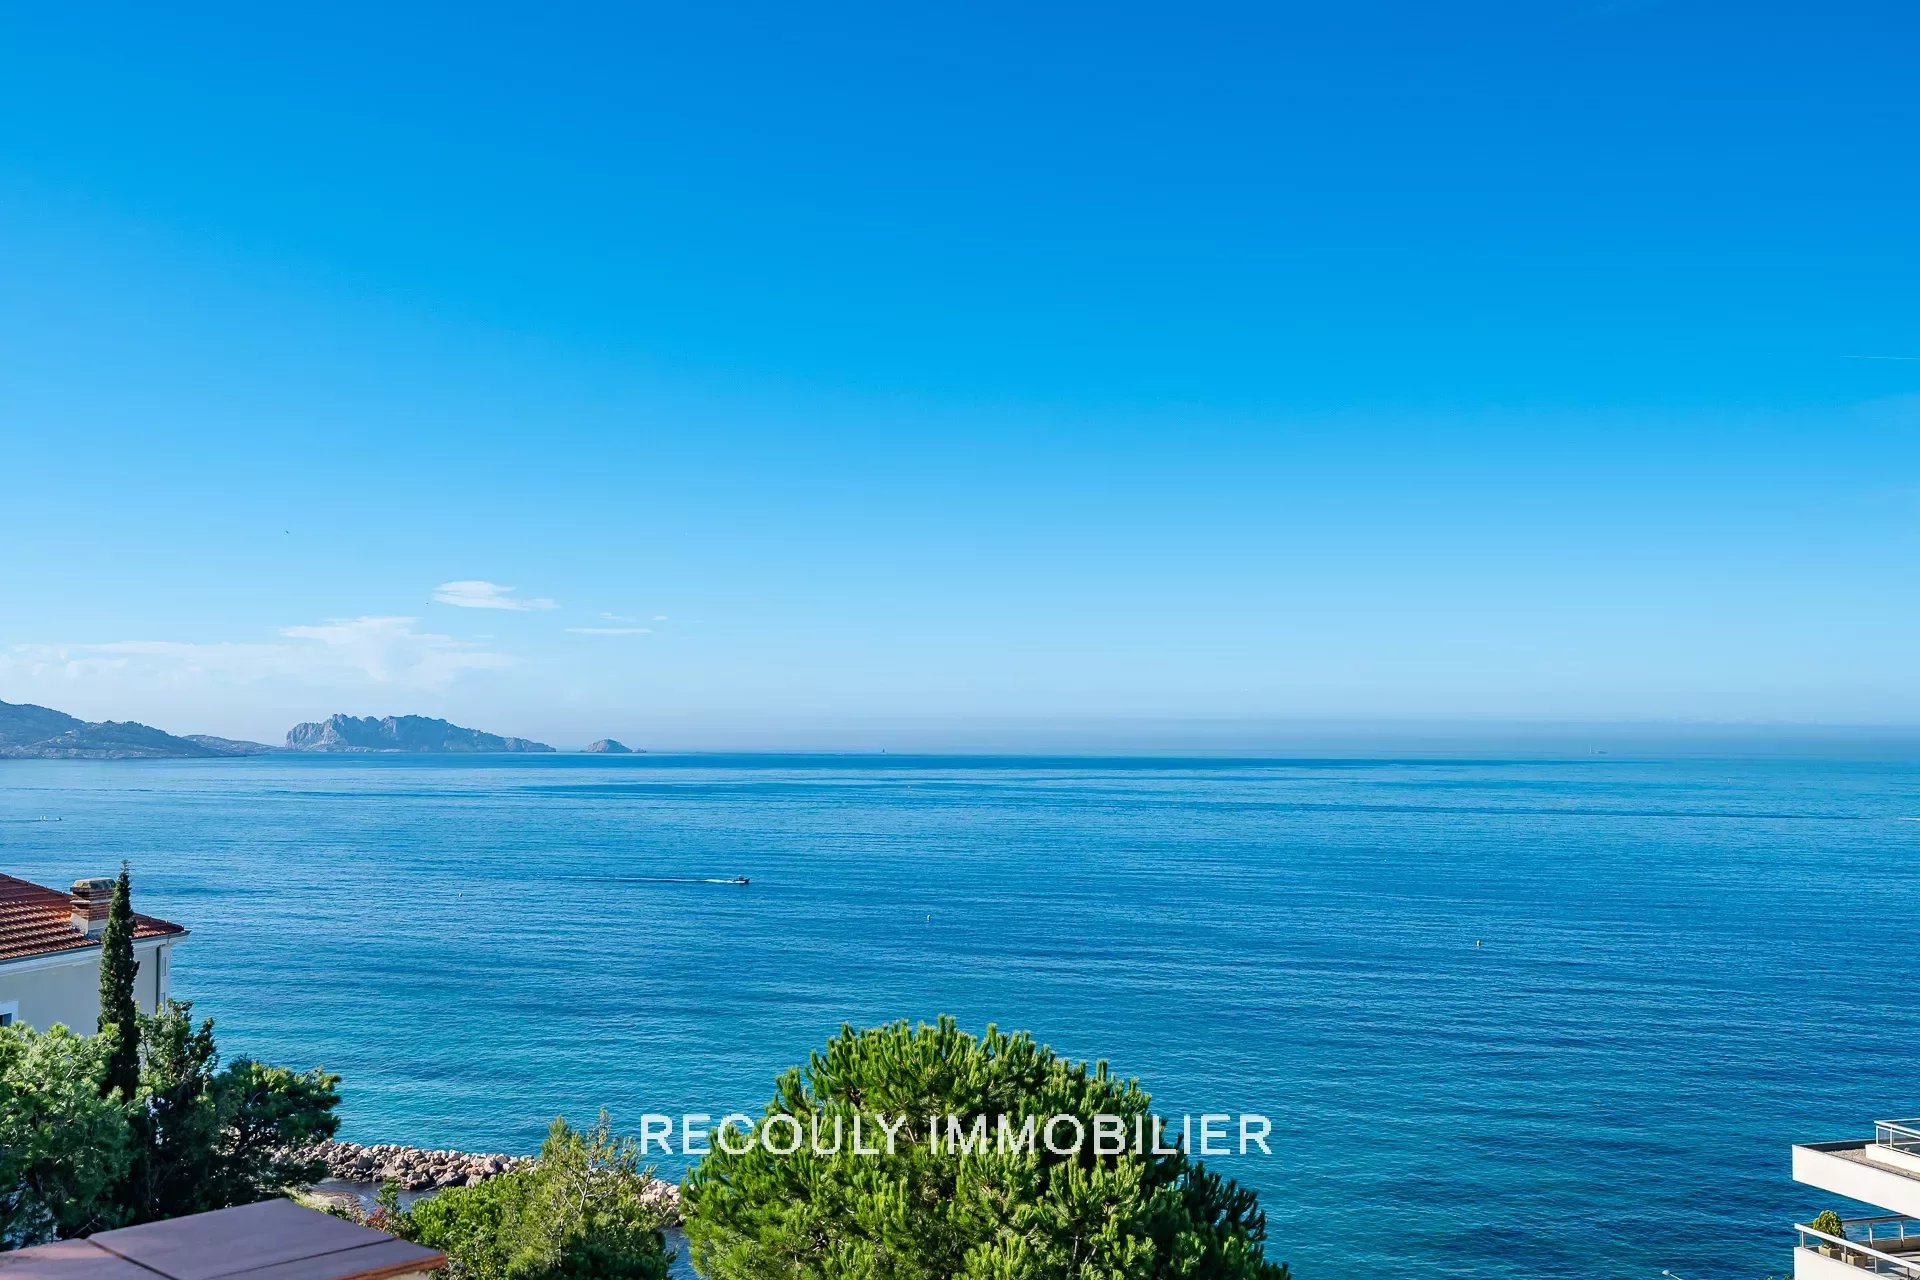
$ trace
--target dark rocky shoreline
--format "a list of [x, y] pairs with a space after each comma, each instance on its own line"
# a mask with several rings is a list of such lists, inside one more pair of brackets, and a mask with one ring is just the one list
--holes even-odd
[[[500, 1175], [532, 1167], [534, 1157], [489, 1153], [471, 1153], [448, 1149], [425, 1149], [393, 1144], [359, 1144], [326, 1139], [300, 1151], [303, 1158], [320, 1160], [326, 1167], [329, 1178], [374, 1189], [393, 1181], [402, 1191], [416, 1196], [452, 1187], [475, 1186]], [[669, 1210], [671, 1223], [678, 1223], [679, 1188], [675, 1184], [655, 1179], [652, 1186], [659, 1202]]]
[[475, 1154], [446, 1149], [424, 1149], [392, 1144], [365, 1145], [328, 1139], [299, 1151], [301, 1158], [321, 1160], [326, 1166], [329, 1176], [351, 1182], [367, 1182], [377, 1185], [393, 1180], [405, 1191], [419, 1191], [476, 1185], [489, 1179], [531, 1165], [533, 1158], [494, 1154]]

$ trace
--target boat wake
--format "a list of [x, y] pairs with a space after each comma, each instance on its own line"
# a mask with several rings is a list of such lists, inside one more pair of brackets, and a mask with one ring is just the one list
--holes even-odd
[[737, 886], [750, 884], [749, 878], [744, 876], [730, 877], [631, 876], [613, 876], [611, 877], [590, 877], [616, 883], [686, 884], [731, 885]]

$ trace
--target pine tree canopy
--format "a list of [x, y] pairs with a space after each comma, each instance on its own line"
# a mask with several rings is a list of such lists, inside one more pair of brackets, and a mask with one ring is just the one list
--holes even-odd
[[[977, 1039], [943, 1017], [937, 1025], [900, 1023], [859, 1031], [846, 1027], [807, 1063], [782, 1075], [751, 1141], [736, 1131], [716, 1130], [711, 1149], [685, 1181], [683, 1210], [696, 1268], [707, 1280], [815, 1277], [854, 1280], [1289, 1280], [1287, 1267], [1264, 1258], [1265, 1220], [1253, 1194], [1211, 1173], [1182, 1153], [1132, 1146], [1117, 1154], [1097, 1154], [1091, 1134], [1095, 1115], [1151, 1122], [1148, 1096], [1135, 1081], [1115, 1079], [1104, 1064], [1069, 1063], [1024, 1033], [1010, 1036], [990, 1027]], [[992, 1141], [961, 1152], [927, 1136], [930, 1125], [951, 1114], [1016, 1131], [1030, 1118], [1077, 1117], [1088, 1135], [1084, 1141], [1007, 1148]], [[810, 1133], [848, 1132], [856, 1114], [875, 1135], [879, 1116], [901, 1125], [891, 1153], [861, 1154], [847, 1141], [821, 1155]], [[793, 1124], [810, 1137], [786, 1155]]]

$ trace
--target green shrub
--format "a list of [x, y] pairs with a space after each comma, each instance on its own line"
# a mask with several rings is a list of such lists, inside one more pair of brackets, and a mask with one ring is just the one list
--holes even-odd
[[450, 1280], [664, 1280], [669, 1262], [662, 1231], [666, 1216], [649, 1169], [642, 1166], [633, 1140], [614, 1138], [604, 1111], [594, 1127], [581, 1133], [557, 1118], [534, 1166], [469, 1187], [453, 1188], [416, 1203], [397, 1222], [398, 1233], [448, 1254]]
[[450, 1280], [507, 1280], [519, 1222], [524, 1216], [532, 1174], [518, 1171], [501, 1175], [474, 1186], [451, 1188], [415, 1203], [399, 1215], [391, 1229], [407, 1238], [448, 1254]]
[[99, 1086], [112, 1047], [106, 1039], [80, 1037], [57, 1025], [42, 1033], [18, 1024], [0, 1029], [0, 1251], [116, 1226], [126, 1219], [115, 1195], [128, 1169], [130, 1137], [126, 1109], [119, 1097], [103, 1098]]
[[0, 1250], [269, 1198], [324, 1176], [324, 1165], [290, 1158], [289, 1153], [337, 1129], [338, 1077], [321, 1071], [297, 1072], [240, 1058], [222, 1070], [209, 1021], [193, 1025], [188, 1004], [170, 1001], [154, 1016], [137, 1018], [139, 1075], [131, 1102], [113, 1073], [122, 1070], [125, 1045], [112, 1021], [107, 1033], [84, 1038], [57, 1026], [41, 1034], [23, 1026], [0, 1027]]
[[297, 1072], [240, 1058], [222, 1070], [209, 1019], [193, 1025], [190, 1004], [169, 1000], [153, 1017], [141, 1017], [141, 1069], [139, 1091], [130, 1113], [133, 1157], [131, 1170], [121, 1189], [122, 1204], [133, 1222], [146, 1222], [267, 1199], [325, 1175], [321, 1164], [293, 1160], [286, 1153], [336, 1132], [339, 1076], [319, 1071]]
[[858, 1032], [846, 1027], [801, 1069], [785, 1072], [759, 1126], [781, 1119], [775, 1147], [788, 1147], [789, 1116], [810, 1134], [815, 1119], [830, 1134], [836, 1118], [848, 1133], [856, 1115], [873, 1134], [877, 1116], [904, 1123], [891, 1154], [854, 1154], [850, 1141], [823, 1155], [806, 1142], [788, 1156], [724, 1130], [684, 1183], [682, 1209], [695, 1267], [708, 1280], [833, 1277], [842, 1280], [1054, 1280], [1064, 1277], [1142, 1280], [1288, 1280], [1287, 1267], [1264, 1259], [1265, 1221], [1254, 1196], [1176, 1153], [1097, 1154], [1090, 1140], [1057, 1154], [1040, 1145], [1008, 1152], [992, 1142], [969, 1152], [930, 1149], [929, 1116], [987, 1117], [989, 1126], [1075, 1115], [1090, 1132], [1093, 1116], [1146, 1117], [1150, 1099], [1134, 1080], [1118, 1081], [1101, 1065], [1070, 1064], [1025, 1034], [1008, 1036], [991, 1027], [977, 1040], [944, 1017], [937, 1025], [899, 1023]]
[[1835, 1237], [1845, 1238], [1844, 1222], [1840, 1215], [1831, 1209], [1822, 1212], [1809, 1224], [1813, 1229]]

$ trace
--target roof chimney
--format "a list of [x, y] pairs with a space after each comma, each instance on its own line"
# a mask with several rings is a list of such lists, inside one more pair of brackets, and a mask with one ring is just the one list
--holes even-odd
[[86, 937], [95, 937], [101, 934], [108, 920], [115, 883], [114, 879], [103, 877], [76, 880], [72, 885], [70, 924]]

